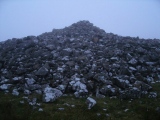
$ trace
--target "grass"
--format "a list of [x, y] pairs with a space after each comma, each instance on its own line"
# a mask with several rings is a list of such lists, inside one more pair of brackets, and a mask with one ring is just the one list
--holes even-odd
[[[155, 99], [150, 99], [146, 97], [138, 99], [131, 100], [127, 100], [111, 99], [108, 97], [102, 99], [98, 99], [94, 97], [92, 98], [96, 99], [97, 103], [94, 107], [90, 110], [87, 109], [87, 105], [85, 103], [86, 98], [82, 98], [78, 99], [73, 96], [64, 96], [59, 98], [59, 99], [52, 103], [42, 103], [41, 107], [44, 111], [41, 112], [37, 110], [39, 107], [33, 109], [33, 106], [29, 105], [26, 100], [25, 101], [22, 97], [22, 95], [18, 96], [14, 96], [8, 93], [9, 94], [5, 94], [2, 92], [0, 92], [0, 119], [3, 120], [54, 120], [106, 120], [156, 120], [160, 120], [160, 113], [155, 109], [160, 106], [160, 83], [155, 83], [157, 84], [153, 84], [153, 91], [157, 91], [158, 95], [159, 96]], [[41, 96], [36, 96], [37, 97], [37, 98], [38, 103], [41, 99]], [[22, 99], [23, 100], [26, 102], [23, 104], [19, 103]], [[35, 97], [35, 94], [28, 97], [30, 98]], [[64, 108], [64, 110], [58, 110], [58, 108]], [[71, 107], [71, 105], [75, 105], [75, 107]], [[100, 113], [100, 116], [96, 115]], [[102, 110], [105, 109], [107, 110]]]

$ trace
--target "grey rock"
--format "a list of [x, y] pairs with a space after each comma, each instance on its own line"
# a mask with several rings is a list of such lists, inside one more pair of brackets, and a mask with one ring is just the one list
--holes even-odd
[[73, 61], [70, 61], [66, 62], [66, 66], [67, 65], [71, 67], [75, 65], [75, 62]]
[[103, 95], [114, 96], [118, 94], [118, 92], [115, 88], [110, 85], [105, 85], [101, 87], [100, 90], [100, 91]]
[[13, 85], [11, 84], [4, 84], [0, 86], [0, 90], [6, 90], [11, 89], [9, 88]]
[[16, 96], [20, 95], [19, 94], [18, 90], [17, 89], [13, 89], [12, 94]]
[[43, 98], [43, 102], [53, 102], [61, 96], [62, 96], [63, 93], [59, 90], [55, 88], [47, 87], [44, 89]]
[[141, 81], [137, 81], [132, 85], [135, 87], [136, 87], [142, 91], [147, 91], [152, 89], [153, 88], [149, 85]]
[[9, 82], [9, 79], [3, 79], [5, 80], [1, 80], [0, 83], [0, 84], [4, 84]]
[[135, 87], [132, 87], [124, 91], [122, 91], [120, 92], [120, 96], [118, 96], [122, 99], [136, 98], [141, 98], [142, 92], [141, 94], [141, 90]]
[[138, 61], [134, 58], [133, 58], [127, 63], [133, 64], [131, 65], [136, 65]]
[[58, 85], [56, 88], [60, 90], [64, 93], [67, 86], [68, 85]]
[[76, 107], [74, 106], [76, 105], [71, 105], [72, 108]]
[[26, 83], [29, 85], [31, 85], [35, 83], [36, 81], [32, 78], [25, 78]]
[[111, 115], [107, 114], [106, 113], [106, 117], [109, 117]]
[[21, 104], [24, 104], [24, 101], [20, 101]]
[[38, 90], [42, 88], [42, 86], [38, 84], [32, 84], [27, 86], [26, 85], [27, 89], [32, 90]]
[[44, 67], [41, 67], [36, 73], [36, 75], [43, 76], [47, 75], [48, 71], [48, 69]]
[[38, 111], [42, 112], [43, 110], [43, 108], [39, 108]]
[[99, 86], [97, 86], [96, 93], [96, 97], [99, 98], [105, 98], [105, 96], [99, 93]]
[[89, 97], [88, 97], [86, 101], [87, 106], [88, 104], [88, 109], [91, 109], [96, 103], [96, 102], [93, 98]]
[[42, 91], [40, 90], [35, 90], [36, 93], [40, 95], [42, 94]]
[[24, 91], [25, 96], [26, 95], [32, 94], [31, 93], [31, 91], [26, 89]]
[[81, 97], [79, 96], [83, 97], [87, 95], [88, 93], [87, 86], [85, 84], [81, 83], [79, 78], [76, 78], [75, 81], [71, 81], [69, 84], [71, 85], [72, 89], [72, 90], [77, 91], [73, 94], [77, 97]]
[[32, 105], [33, 106], [37, 104], [36, 101], [37, 103], [37, 98], [33, 98], [29, 103], [29, 105]]
[[157, 64], [154, 62], [146, 62], [147, 65], [151, 66]]
[[13, 77], [11, 81], [10, 82], [10, 83], [15, 84], [22, 83], [23, 81], [23, 77]]
[[101, 114], [99, 113], [97, 113], [97, 116], [101, 116]]
[[12, 78], [13, 81], [19, 81], [19, 78], [17, 77]]
[[106, 75], [105, 75], [101, 73], [102, 74], [97, 74], [94, 76], [94, 80], [95, 79], [99, 82], [105, 83], [109, 82], [105, 79], [107, 78]]
[[114, 62], [119, 60], [119, 58], [117, 57], [111, 57], [110, 60]]
[[107, 111], [106, 107], [105, 109], [104, 107], [103, 111]]
[[64, 111], [65, 108], [58, 108], [58, 110], [63, 111]]
[[160, 71], [160, 68], [157, 68], [158, 71]]
[[155, 92], [149, 92], [148, 98], [156, 98], [157, 97], [157, 93]]
[[114, 77], [112, 81], [114, 82], [112, 83], [123, 89], [128, 88], [130, 83], [128, 80], [124, 80], [118, 77]]
[[137, 69], [133, 67], [129, 67], [130, 70], [134, 71], [138, 70]]
[[53, 45], [47, 45], [46, 48], [48, 48], [50, 50], [54, 50], [55, 48], [55, 46]]
[[125, 109], [124, 112], [126, 112], [130, 109]]
[[147, 80], [148, 83], [153, 83], [154, 81], [155, 80], [151, 77], [147, 76], [146, 80]]
[[155, 109], [159, 114], [160, 112], [160, 107], [158, 107]]

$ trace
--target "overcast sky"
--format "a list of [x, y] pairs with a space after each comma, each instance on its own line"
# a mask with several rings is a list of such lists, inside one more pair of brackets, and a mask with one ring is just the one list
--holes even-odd
[[42, 33], [52, 31], [53, 28], [60, 29], [58, 28], [63, 28], [81, 20], [88, 20], [96, 26], [100, 27], [100, 28], [105, 30], [107, 33], [111, 32], [123, 36], [130, 36], [135, 37], [139, 36], [141, 38], [156, 38], [160, 39], [160, 0], [0, 0], [0, 41], [1, 41], [13, 38], [19, 38], [24, 37], [30, 35], [34, 35], [36, 36]]

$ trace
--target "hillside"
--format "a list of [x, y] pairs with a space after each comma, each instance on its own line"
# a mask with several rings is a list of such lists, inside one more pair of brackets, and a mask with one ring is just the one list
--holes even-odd
[[[126, 100], [143, 98], [154, 99], [158, 98], [159, 92], [153, 86], [159, 85], [160, 79], [160, 40], [156, 39], [141, 39], [137, 37], [124, 37], [111, 33], [107, 33], [103, 30], [95, 26], [88, 21], [80, 21], [62, 29], [55, 29], [51, 32], [44, 33], [38, 36], [29, 36], [19, 39], [15, 38], [0, 43], [0, 90], [7, 94], [11, 93], [16, 96], [33, 96], [37, 101], [36, 95], [41, 96], [39, 101], [45, 103], [54, 102], [62, 96], [74, 95], [77, 98], [81, 98], [85, 99], [90, 96], [95, 99], [99, 98], [104, 100], [106, 98], [118, 98], [118, 100]], [[32, 100], [31, 104], [34, 103]]]

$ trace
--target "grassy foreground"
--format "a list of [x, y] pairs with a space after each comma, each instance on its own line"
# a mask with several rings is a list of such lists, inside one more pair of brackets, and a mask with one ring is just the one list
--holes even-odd
[[[0, 120], [160, 120], [160, 109], [158, 112], [155, 108], [160, 107], [160, 83], [155, 83], [157, 84], [153, 84], [153, 91], [157, 91], [158, 95], [159, 96], [155, 99], [143, 98], [131, 100], [121, 100], [113, 98], [112, 99], [108, 97], [102, 99], [98, 99], [94, 97], [93, 97], [97, 102], [97, 104], [90, 110], [87, 109], [87, 105], [85, 103], [86, 98], [82, 98], [78, 99], [73, 96], [65, 96], [61, 97], [56, 101], [53, 103], [47, 103], [49, 104], [42, 103], [41, 106], [36, 108], [28, 104], [28, 102], [22, 98], [24, 96], [14, 96], [10, 94], [5, 94], [2, 92], [0, 92]], [[40, 102], [41, 98], [40, 96], [37, 96], [37, 102]], [[43, 111], [38, 111], [39, 108], [43, 108]], [[19, 102], [23, 100], [24, 100], [24, 104], [23, 104]], [[60, 110], [57, 108], [64, 108], [64, 110]], [[31, 98], [35, 95], [31, 95], [30, 98]]]

